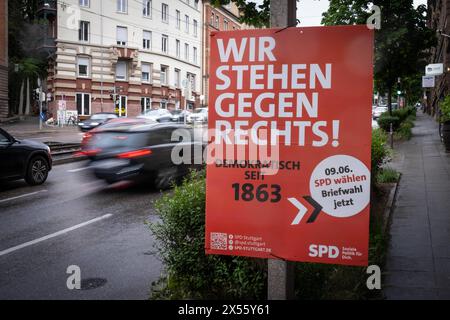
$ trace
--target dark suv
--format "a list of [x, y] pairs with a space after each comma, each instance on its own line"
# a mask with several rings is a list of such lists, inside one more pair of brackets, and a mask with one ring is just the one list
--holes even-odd
[[[125, 180], [143, 181], [150, 182], [158, 189], [166, 189], [177, 179], [187, 174], [190, 168], [202, 166], [202, 160], [203, 145], [201, 140], [194, 140], [193, 128], [184, 125], [155, 123], [154, 121], [144, 122], [140, 119], [135, 121], [129, 121], [125, 123], [110, 123], [91, 131], [88, 141], [84, 141], [82, 152], [91, 159], [90, 165], [96, 177], [104, 180], [109, 183]], [[186, 138], [181, 142], [182, 138], [173, 134], [175, 130]], [[173, 151], [178, 155], [175, 160], [172, 156]], [[189, 160], [180, 163], [183, 156]]]
[[25, 179], [28, 184], [33, 185], [39, 185], [45, 182], [52, 167], [52, 160], [49, 147], [42, 143], [29, 140], [18, 140], [0, 128], [0, 180], [12, 180]]

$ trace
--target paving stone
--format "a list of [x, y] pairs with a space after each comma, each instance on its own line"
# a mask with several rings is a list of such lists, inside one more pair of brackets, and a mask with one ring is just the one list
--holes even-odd
[[389, 256], [386, 263], [385, 267], [385, 271], [389, 272], [392, 271], [414, 271], [433, 272], [434, 270], [432, 256], [426, 259], [422, 257], [417, 258], [401, 256]]
[[386, 299], [393, 300], [435, 300], [439, 297], [438, 293], [436, 289], [421, 288], [399, 287], [388, 287], [383, 289], [383, 292]]
[[390, 240], [386, 262], [383, 292], [387, 299], [450, 299], [450, 154], [445, 152], [437, 134], [437, 125], [435, 121], [426, 115], [418, 114], [415, 129], [414, 127], [412, 140], [396, 145], [392, 167], [399, 168], [402, 175], [390, 227]]

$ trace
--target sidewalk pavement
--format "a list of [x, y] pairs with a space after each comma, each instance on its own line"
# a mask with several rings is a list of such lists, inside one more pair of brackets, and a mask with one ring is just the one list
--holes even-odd
[[4, 123], [0, 123], [0, 127], [18, 139], [31, 139], [43, 142], [80, 143], [83, 135], [76, 126], [66, 126], [62, 127], [42, 125], [42, 130], [39, 129], [39, 117], [26, 117], [25, 119]]
[[450, 153], [446, 153], [438, 135], [438, 125], [432, 118], [419, 111], [411, 140], [400, 144], [395, 150], [395, 155], [391, 166], [402, 173], [390, 230], [391, 237], [384, 274], [383, 292], [387, 299], [450, 299]]

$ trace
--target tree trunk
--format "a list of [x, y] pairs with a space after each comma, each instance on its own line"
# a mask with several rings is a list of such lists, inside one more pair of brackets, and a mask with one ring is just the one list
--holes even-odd
[[30, 80], [31, 79], [27, 78], [27, 82], [26, 95], [26, 104], [25, 115], [29, 115], [30, 113]]
[[388, 93], [387, 91], [388, 97], [388, 102], [387, 100], [389, 115], [392, 116], [392, 87], [390, 84], [388, 87]]
[[23, 105], [24, 103], [24, 96], [23, 98], [24, 92], [25, 80], [22, 80], [21, 85], [20, 91], [19, 104], [18, 115], [23, 115], [24, 113]]

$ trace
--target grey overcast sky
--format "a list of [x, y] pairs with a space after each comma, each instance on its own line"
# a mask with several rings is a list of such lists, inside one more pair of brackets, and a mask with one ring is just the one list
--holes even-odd
[[[321, 25], [322, 13], [328, 9], [329, 4], [329, 0], [300, 0], [297, 4], [297, 18], [301, 21], [299, 26], [317, 26]], [[417, 6], [420, 4], [426, 4], [427, 0], [414, 0], [414, 5]], [[262, 0], [248, 0], [253, 1], [257, 3], [262, 3]]]

